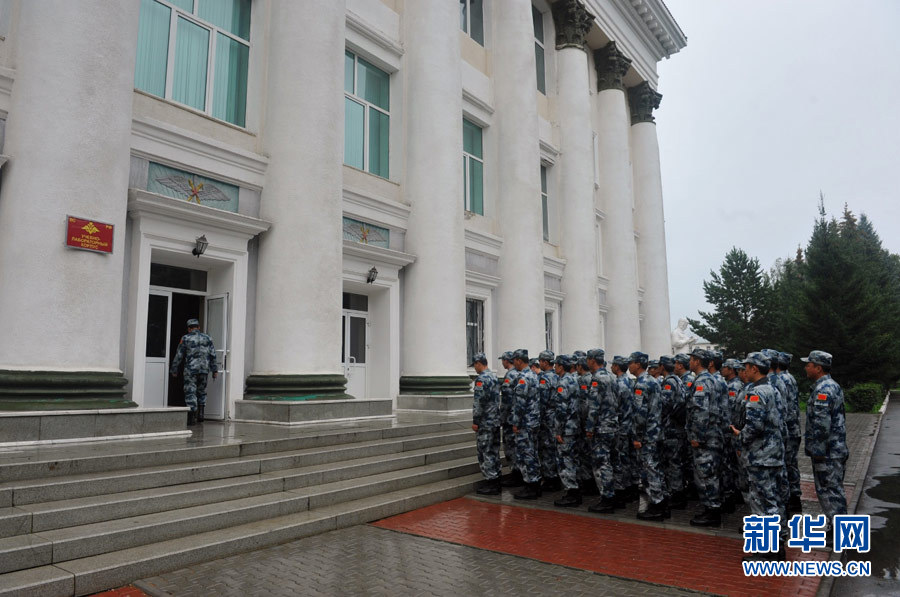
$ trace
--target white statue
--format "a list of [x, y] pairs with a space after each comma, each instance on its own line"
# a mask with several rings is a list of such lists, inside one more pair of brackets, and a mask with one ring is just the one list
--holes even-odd
[[675, 329], [671, 332], [671, 340], [673, 348], [673, 353], [690, 352], [691, 346], [699, 341], [699, 338], [688, 329], [688, 321], [684, 318], [680, 318]]

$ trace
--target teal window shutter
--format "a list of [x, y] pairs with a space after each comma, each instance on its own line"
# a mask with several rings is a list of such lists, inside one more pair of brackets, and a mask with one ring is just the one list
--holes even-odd
[[364, 154], [365, 106], [349, 98], [345, 98], [345, 120], [344, 161], [346, 164], [359, 169], [364, 169]]
[[215, 70], [214, 75], [213, 116], [239, 126], [245, 126], [249, 53], [249, 47], [234, 40], [218, 32], [216, 43]]
[[161, 97], [165, 97], [166, 77], [171, 9], [153, 0], [141, 0], [134, 87], [141, 90]]
[[177, 21], [175, 51], [175, 60], [173, 86], [173, 99], [201, 111], [205, 111], [207, 72], [210, 31], [191, 22], [186, 19], [179, 17]]

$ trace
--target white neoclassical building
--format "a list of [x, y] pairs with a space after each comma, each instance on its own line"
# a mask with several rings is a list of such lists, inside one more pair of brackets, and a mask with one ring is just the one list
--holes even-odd
[[670, 351], [669, 310], [660, 161], [652, 111], [658, 106], [657, 63], [683, 48], [687, 40], [661, 0], [43, 0], [0, 0], [0, 110], [2, 141], [0, 200], [0, 410], [19, 411], [138, 407], [147, 411], [179, 404], [182, 389], [167, 371], [187, 319], [196, 316], [217, 344], [223, 376], [209, 385], [208, 417], [287, 420], [280, 406], [316, 399], [355, 400], [357, 411], [333, 410], [332, 416], [382, 414], [392, 408], [457, 408], [469, 385], [467, 363], [477, 350], [494, 357], [506, 349], [571, 351], [599, 346], [616, 355], [640, 349], [655, 355]]

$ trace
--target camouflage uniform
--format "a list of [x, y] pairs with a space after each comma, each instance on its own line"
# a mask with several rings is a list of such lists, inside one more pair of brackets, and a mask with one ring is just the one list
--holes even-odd
[[170, 372], [172, 376], [176, 375], [180, 365], [184, 360], [184, 392], [185, 404], [193, 411], [197, 411], [198, 407], [202, 409], [205, 405], [207, 396], [206, 391], [209, 373], [217, 373], [216, 352], [211, 338], [198, 329], [194, 329], [181, 338], [174, 358], [171, 365]]
[[[843, 391], [839, 384], [826, 374], [814, 383], [807, 403], [806, 422], [805, 453], [812, 458], [816, 492], [821, 506], [830, 524], [835, 514], [847, 514], [847, 508], [843, 485], [846, 461], [849, 454], [846, 442], [845, 416]], [[813, 351], [808, 358], [801, 360], [831, 366], [831, 355], [820, 351]]]
[[577, 474], [578, 464], [577, 441], [580, 430], [580, 418], [577, 399], [578, 383], [575, 372], [568, 372], [559, 378], [556, 390], [557, 396], [554, 435], [562, 437], [562, 443], [557, 442], [559, 470], [559, 475], [564, 488], [568, 490], [579, 488]]
[[[551, 479], [559, 477], [557, 441], [553, 433], [556, 399], [555, 395], [558, 382], [558, 375], [551, 370], [541, 372], [539, 376], [539, 384], [538, 389], [541, 412], [540, 437], [539, 451], [543, 479]], [[553, 361], [554, 355], [550, 352], [548, 360]]]
[[487, 368], [476, 378], [474, 386], [473, 424], [478, 426], [476, 438], [478, 461], [482, 473], [487, 480], [499, 479], [501, 470], [500, 452], [500, 393], [499, 382], [495, 374]]
[[633, 443], [633, 435], [634, 399], [627, 375], [623, 374], [618, 377], [615, 382], [615, 389], [618, 395], [618, 421], [614, 467], [615, 485], [617, 491], [623, 491], [634, 485], [633, 473], [635, 458]]
[[[783, 466], [784, 456], [784, 443], [781, 434], [783, 424], [776, 400], [775, 391], [764, 376], [759, 381], [749, 384], [746, 391], [747, 398], [744, 404], [744, 420], [738, 439], [740, 445], [742, 462], [747, 471], [749, 485], [750, 509], [754, 515], [781, 515], [783, 522], [785, 513], [780, 500], [780, 472]], [[750, 362], [757, 353], [751, 353], [745, 362]]]
[[[516, 439], [512, 429], [511, 419], [513, 400], [513, 387], [518, 379], [519, 373], [514, 367], [507, 370], [501, 383], [501, 401], [500, 410], [503, 450], [507, 461], [514, 470], [516, 467]], [[503, 359], [509, 356], [508, 360], [511, 362], [512, 357], [511, 353], [504, 353]]]
[[652, 504], [660, 504], [666, 497], [665, 477], [660, 466], [659, 455], [660, 442], [663, 438], [661, 421], [662, 409], [659, 382], [645, 371], [635, 380], [633, 392], [635, 397], [635, 411], [633, 421], [633, 440], [642, 443], [639, 451], [641, 483], [644, 491]]
[[[739, 491], [743, 496], [747, 490], [747, 480], [746, 471], [737, 455], [741, 448], [739, 441], [735, 438], [730, 430], [726, 436], [724, 457], [726, 462], [723, 468], [727, 473], [727, 478], [723, 475], [723, 481], [729, 484], [728, 490]], [[736, 376], [727, 382], [729, 403], [728, 407], [730, 424], [740, 429], [743, 424], [744, 410], [743, 400], [744, 396], [744, 386], [739, 377]], [[737, 369], [740, 365], [736, 364], [732, 368]]]
[[[770, 384], [774, 389], [777, 395], [776, 399], [782, 419], [782, 427], [781, 432], [784, 445], [784, 454], [787, 454], [789, 449], [789, 437], [787, 423], [789, 417], [786, 399], [787, 395], [787, 390], [781, 378], [770, 369], [767, 375]], [[784, 481], [779, 487], [781, 494], [782, 503], [786, 507], [789, 498], [790, 488], [787, 478], [787, 468], [785, 464], [780, 474]], [[780, 357], [780, 353], [772, 349], [763, 349], [762, 354], [768, 359], [773, 368]]]
[[[592, 460], [591, 442], [587, 438], [585, 433], [589, 407], [590, 389], [593, 377], [589, 371], [580, 375], [576, 374], [578, 382], [578, 404], [580, 424], [580, 430], [578, 436], [578, 478], [581, 483], [593, 482], [593, 476], [591, 464]], [[578, 363], [586, 368], [586, 357], [579, 357]]]
[[615, 377], [604, 368], [600, 368], [592, 376], [589, 392], [588, 409], [585, 432], [591, 434], [591, 461], [594, 479], [602, 497], [612, 499], [616, 490], [612, 458], [618, 427], [618, 397]]
[[541, 467], [537, 449], [540, 424], [540, 402], [538, 394], [538, 377], [527, 367], [520, 371], [513, 388], [514, 402], [512, 412], [511, 423], [516, 429], [516, 463], [526, 483], [535, 483], [541, 481]]
[[675, 373], [668, 373], [662, 382], [661, 389], [663, 440], [663, 447], [660, 458], [666, 478], [666, 483], [670, 494], [682, 492], [684, 488], [684, 478], [683, 474], [686, 437], [685, 427], [686, 419], [685, 394], [682, 380]]
[[[682, 447], [681, 457], [683, 465], [682, 472], [686, 488], [694, 488], [693, 457], [693, 450], [687, 438], [687, 430], [686, 430], [688, 414], [691, 407], [691, 397], [693, 393], [693, 383], [696, 377], [694, 373], [690, 371], [686, 371], [681, 377], [685, 406], [685, 438]], [[686, 365], [689, 360], [688, 356], [680, 352], [675, 358]]]
[[792, 356], [786, 353], [781, 353], [781, 365], [785, 369], [778, 374], [786, 390], [786, 404], [787, 420], [786, 420], [788, 436], [787, 451], [785, 457], [790, 497], [796, 499], [801, 495], [800, 474], [798, 462], [798, 453], [802, 438], [802, 433], [800, 424], [799, 389], [795, 377], [787, 370]]
[[721, 429], [717, 427], [718, 415], [717, 395], [715, 389], [715, 379], [706, 371], [702, 371], [693, 382], [693, 391], [690, 395], [687, 424], [686, 428], [689, 442], [697, 441], [700, 445], [692, 450], [694, 478], [701, 502], [707, 509], [719, 509], [721, 505], [720, 487], [718, 475], [721, 446]]

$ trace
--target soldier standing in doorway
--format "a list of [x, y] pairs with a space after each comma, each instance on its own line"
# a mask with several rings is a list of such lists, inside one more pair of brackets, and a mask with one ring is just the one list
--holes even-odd
[[170, 369], [171, 377], [176, 377], [180, 364], [184, 361], [184, 390], [185, 404], [191, 409], [188, 415], [188, 425], [193, 425], [204, 421], [204, 412], [206, 400], [207, 377], [211, 371], [214, 380], [217, 376], [216, 354], [212, 338], [199, 330], [199, 321], [193, 317], [187, 321], [188, 333], [182, 336]]

